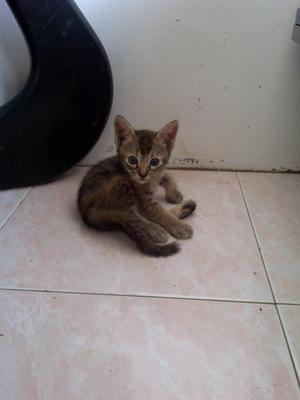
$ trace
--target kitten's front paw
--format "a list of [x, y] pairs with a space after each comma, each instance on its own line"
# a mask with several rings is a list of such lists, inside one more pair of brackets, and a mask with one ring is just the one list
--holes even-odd
[[172, 192], [167, 192], [166, 195], [167, 200], [172, 203], [177, 204], [181, 203], [183, 199], [183, 195], [178, 191], [170, 191]]
[[180, 239], [188, 239], [192, 237], [193, 235], [193, 230], [191, 226], [187, 224], [176, 224], [171, 228], [170, 232], [175, 238]]

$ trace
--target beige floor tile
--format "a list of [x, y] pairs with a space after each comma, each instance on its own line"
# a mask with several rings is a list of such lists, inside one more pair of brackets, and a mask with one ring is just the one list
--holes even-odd
[[279, 309], [282, 320], [289, 344], [295, 364], [299, 376], [300, 378], [300, 306], [284, 305], [279, 305]]
[[254, 226], [266, 265], [269, 273], [277, 302], [300, 302], [300, 174], [239, 173], [239, 176]]
[[1, 228], [7, 219], [16, 208], [22, 200], [27, 193], [29, 189], [18, 189], [14, 190], [0, 191], [0, 228]]
[[5, 400], [28, 399], [97, 400], [101, 399], [120, 400], [186, 399], [193, 400], [255, 400], [262, 399], [267, 400], [300, 399], [295, 376], [274, 306], [270, 305], [227, 303], [199, 301], [61, 294], [2, 292], [0, 296], [1, 309], [0, 364], [0, 398]]

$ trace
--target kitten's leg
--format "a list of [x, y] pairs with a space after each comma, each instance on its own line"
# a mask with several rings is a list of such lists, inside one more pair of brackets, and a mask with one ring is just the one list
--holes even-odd
[[166, 193], [166, 197], [168, 201], [175, 204], [179, 204], [183, 199], [182, 195], [178, 189], [174, 179], [168, 174], [166, 173], [162, 178], [160, 182], [158, 183], [163, 187], [164, 187]]
[[142, 225], [144, 230], [151, 239], [157, 243], [163, 244], [167, 242], [169, 238], [167, 232], [163, 228], [156, 224], [144, 218], [133, 210], [124, 211], [120, 210], [111, 210], [99, 209], [95, 207], [91, 207], [88, 212], [84, 219], [87, 224], [99, 230], [113, 230], [117, 228], [122, 222], [123, 220], [125, 224], [129, 217], [131, 222], [135, 223], [140, 226]]
[[188, 201], [184, 201], [182, 204], [178, 205], [170, 210], [177, 218], [182, 219], [183, 219], [189, 216], [196, 208], [196, 203], [192, 200], [186, 200]]
[[160, 204], [155, 201], [150, 197], [144, 197], [141, 202], [138, 210], [141, 215], [147, 219], [159, 225], [175, 237], [179, 239], [186, 239], [191, 238], [193, 234], [193, 230], [189, 225], [178, 220], [178, 218], [172, 213], [164, 209]]
[[143, 220], [145, 224], [145, 227], [152, 240], [158, 243], [164, 244], [168, 242], [169, 237], [167, 231], [159, 225], [146, 219], [141, 215], [138, 216]]

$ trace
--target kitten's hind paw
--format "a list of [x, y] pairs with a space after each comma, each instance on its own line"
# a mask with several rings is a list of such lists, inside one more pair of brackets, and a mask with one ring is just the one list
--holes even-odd
[[181, 212], [179, 216], [180, 219], [183, 219], [190, 215], [192, 213], [193, 213], [197, 206], [195, 201], [191, 200], [187, 200], [182, 204], [182, 208]]
[[173, 225], [170, 230], [170, 232], [175, 238], [180, 239], [188, 239], [192, 237], [193, 235], [193, 231], [192, 227], [187, 224], [183, 223], [182, 223], [178, 221], [178, 223]]
[[164, 244], [168, 242], [169, 237], [167, 233], [164, 229], [157, 225], [152, 224], [150, 228], [147, 229], [147, 231], [153, 241], [160, 244]]
[[195, 201], [191, 200], [186, 200], [188, 201], [184, 201], [183, 204], [177, 206], [170, 210], [175, 215], [180, 219], [183, 219], [187, 217], [191, 214], [192, 214], [194, 210], [195, 210], [197, 205], [196, 205]]

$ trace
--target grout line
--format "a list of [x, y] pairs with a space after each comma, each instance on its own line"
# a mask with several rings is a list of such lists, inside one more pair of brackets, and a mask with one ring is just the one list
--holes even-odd
[[282, 306], [300, 306], [300, 303], [295, 303], [291, 302], [290, 304], [290, 302], [284, 303], [280, 302], [276, 302], [277, 305]]
[[209, 302], [234, 303], [243, 304], [271, 305], [275, 306], [275, 304], [271, 302], [266, 301], [238, 300], [224, 299], [204, 298], [188, 297], [165, 295], [158, 295], [136, 294], [129, 294], [97, 292], [72, 291], [62, 290], [34, 289], [18, 288], [0, 288], [0, 291], [22, 292], [43, 293], [51, 293], [64, 294], [79, 295], [102, 296], [120, 297], [137, 298], [161, 299], [178, 300]]
[[286, 333], [279, 310], [277, 305], [275, 305], [277, 313], [282, 330], [287, 346], [291, 361], [295, 373], [299, 388], [300, 388], [300, 378], [298, 375], [295, 363], [293, 357], [291, 349], [289, 345], [288, 339]]
[[0, 230], [2, 230], [12, 216], [19, 207], [27, 197], [31, 191], [32, 189], [33, 188], [28, 188], [27, 192], [26, 192], [14, 208], [8, 215], [6, 219], [5, 219], [3, 223], [0, 227]]
[[255, 229], [253, 224], [248, 206], [245, 195], [244, 194], [241, 183], [239, 179], [238, 173], [236, 173], [237, 182], [238, 182], [244, 203], [248, 216], [251, 226], [254, 236], [257, 246], [260, 256], [261, 261], [264, 268], [265, 272], [268, 282], [272, 295], [274, 303], [276, 304], [276, 301], [270, 278], [264, 261], [261, 249]]
[[283, 334], [287, 347], [291, 362], [294, 369], [294, 371], [298, 385], [299, 387], [300, 385], [300, 379], [298, 375], [297, 371], [293, 357], [289, 344], [282, 320], [280, 314], [278, 307], [278, 303], [276, 303], [276, 300], [274, 292], [268, 272], [262, 253], [261, 248], [259, 244], [258, 238], [253, 224], [248, 206], [242, 187], [238, 174], [236, 171], [236, 175], [237, 179], [242, 195], [244, 202], [248, 215], [253, 232], [257, 245], [262, 263], [263, 264], [268, 281], [273, 298], [280, 325], [282, 330]]

